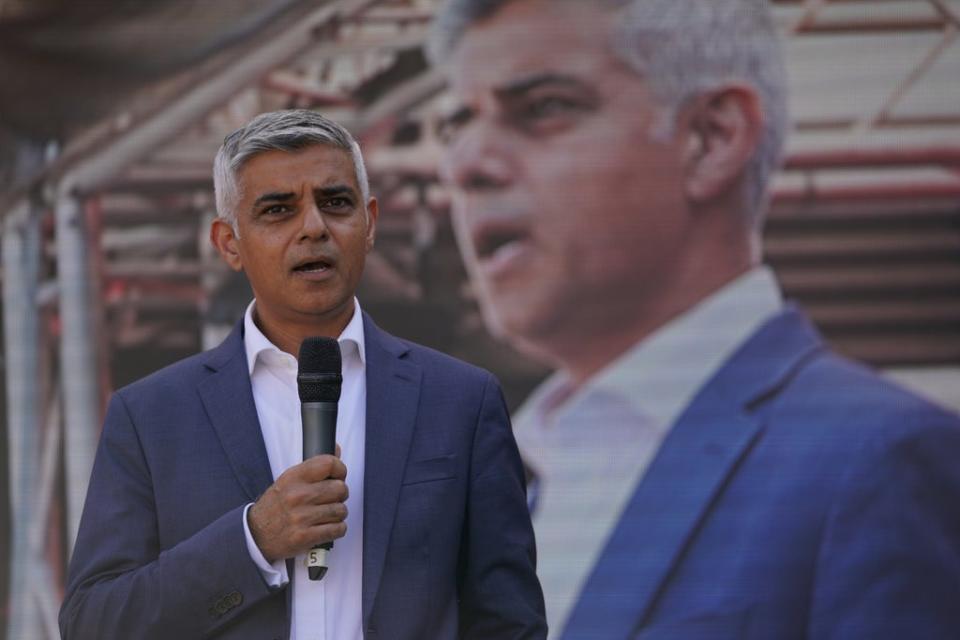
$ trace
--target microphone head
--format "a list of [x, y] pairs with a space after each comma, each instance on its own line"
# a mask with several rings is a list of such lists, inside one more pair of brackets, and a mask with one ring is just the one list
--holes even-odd
[[301, 402], [337, 402], [340, 398], [342, 382], [342, 363], [340, 347], [337, 339], [326, 337], [309, 337], [304, 340], [300, 347], [298, 361], [298, 391]]

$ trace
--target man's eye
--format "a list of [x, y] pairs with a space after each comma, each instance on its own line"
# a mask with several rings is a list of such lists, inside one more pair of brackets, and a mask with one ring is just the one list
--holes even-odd
[[579, 105], [576, 101], [568, 98], [557, 96], [546, 96], [529, 102], [522, 107], [521, 112], [522, 117], [528, 120], [538, 120], [566, 114], [578, 109]]
[[448, 145], [452, 143], [463, 128], [460, 123], [449, 120], [441, 120], [436, 127], [436, 134], [441, 143]]
[[290, 211], [290, 207], [287, 205], [278, 204], [269, 206], [262, 210], [262, 214], [274, 216], [283, 215]]
[[476, 114], [473, 109], [466, 107], [462, 107], [453, 113], [439, 118], [436, 122], [436, 134], [441, 143], [449, 145], [454, 141], [466, 126], [469, 123], [473, 120]]
[[341, 209], [346, 208], [351, 206], [351, 201], [346, 198], [339, 197], [335, 197], [327, 200], [325, 203], [326, 208], [337, 209]]

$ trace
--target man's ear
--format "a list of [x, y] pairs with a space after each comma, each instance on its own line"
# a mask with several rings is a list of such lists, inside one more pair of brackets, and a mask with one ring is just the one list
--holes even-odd
[[227, 264], [235, 271], [242, 271], [243, 266], [241, 256], [238, 249], [236, 233], [231, 225], [221, 218], [215, 218], [211, 225], [210, 232], [210, 241]]
[[375, 238], [376, 224], [378, 217], [378, 200], [374, 197], [370, 197], [367, 203], [367, 225], [366, 248], [368, 252], [373, 249]]
[[685, 108], [684, 117], [688, 139], [684, 157], [686, 169], [685, 193], [688, 199], [695, 204], [703, 204], [723, 196], [732, 188], [742, 184], [745, 169], [760, 142], [764, 119], [760, 99], [755, 90], [748, 86], [734, 84], [701, 95]]

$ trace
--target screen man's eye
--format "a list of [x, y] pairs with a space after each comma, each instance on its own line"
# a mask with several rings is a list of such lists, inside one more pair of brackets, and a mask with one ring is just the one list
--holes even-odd
[[521, 107], [520, 114], [523, 118], [530, 120], [537, 120], [564, 115], [577, 110], [581, 107], [575, 100], [560, 96], [545, 96], [536, 99], [530, 100]]
[[436, 124], [436, 135], [441, 142], [448, 145], [455, 141], [466, 125], [474, 119], [474, 113], [472, 109], [463, 107], [452, 114], [439, 119]]

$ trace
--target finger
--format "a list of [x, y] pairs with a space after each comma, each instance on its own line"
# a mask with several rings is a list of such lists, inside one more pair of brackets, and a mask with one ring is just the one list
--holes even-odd
[[344, 480], [347, 474], [347, 470], [344, 464], [340, 459], [328, 454], [313, 457], [303, 463], [303, 471], [302, 480], [309, 482], [318, 482], [330, 478]]
[[349, 496], [349, 489], [344, 481], [337, 479], [329, 479], [309, 485], [311, 494], [305, 502], [315, 505], [331, 504], [341, 502], [345, 502]]
[[308, 548], [320, 544], [333, 541], [343, 537], [347, 531], [347, 526], [345, 522], [338, 522], [336, 523], [322, 524], [310, 528], [309, 533], [310, 537], [313, 541]]
[[304, 523], [311, 527], [324, 524], [332, 524], [345, 521], [348, 514], [347, 506], [343, 503], [339, 502], [335, 503], [325, 504], [312, 507], [309, 517]]
[[283, 471], [274, 484], [280, 487], [292, 486], [301, 483], [310, 482], [312, 478], [323, 471], [316, 468], [319, 464], [322, 466], [324, 464], [317, 461], [318, 456], [294, 465]]
[[337, 458], [341, 458], [342, 456], [341, 457], [342, 450], [340, 445], [339, 442], [336, 446], [335, 451], [335, 455]]
[[335, 457], [333, 460], [333, 466], [331, 470], [330, 477], [342, 480], [345, 480], [347, 476], [347, 467], [339, 457]]

